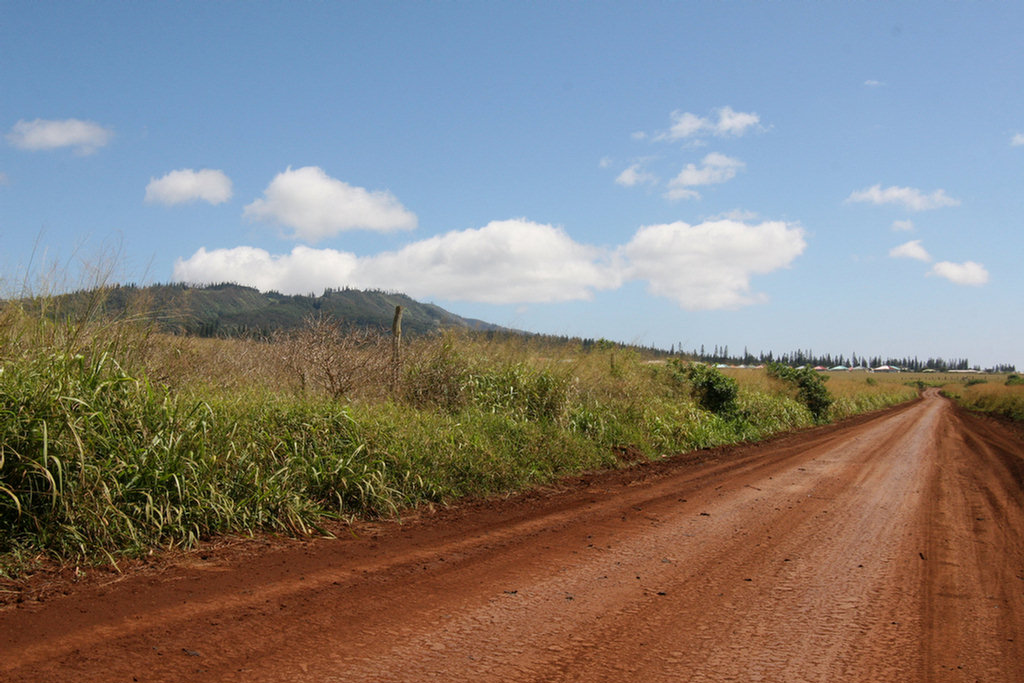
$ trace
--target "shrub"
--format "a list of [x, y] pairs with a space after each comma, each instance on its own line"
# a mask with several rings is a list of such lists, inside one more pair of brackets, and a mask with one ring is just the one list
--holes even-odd
[[681, 374], [690, 385], [692, 395], [699, 405], [706, 410], [717, 414], [726, 415], [736, 414], [737, 408], [738, 386], [735, 380], [725, 375], [713, 366], [697, 363], [686, 363], [673, 359], [671, 363], [675, 372]]
[[779, 363], [770, 363], [767, 369], [769, 375], [793, 385], [797, 388], [797, 397], [809, 410], [817, 422], [822, 422], [826, 420], [833, 400], [824, 384], [828, 378], [809, 368], [796, 369]]
[[278, 333], [276, 340], [282, 351], [282, 359], [285, 366], [297, 380], [300, 392], [321, 391], [335, 399], [350, 398], [353, 392], [367, 385], [381, 387], [385, 386], [389, 368], [390, 346], [380, 333], [368, 328], [345, 327], [329, 316], [318, 314], [307, 317], [299, 330]]

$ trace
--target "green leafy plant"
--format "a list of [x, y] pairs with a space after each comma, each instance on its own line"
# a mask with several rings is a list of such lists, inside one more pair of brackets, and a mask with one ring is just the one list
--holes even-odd
[[690, 385], [692, 396], [702, 408], [711, 412], [722, 415], [731, 415], [737, 412], [737, 398], [739, 394], [739, 389], [736, 381], [720, 372], [716, 367], [699, 363], [686, 363], [673, 359], [671, 362], [676, 372], [680, 373]]
[[798, 400], [806, 406], [818, 423], [827, 420], [830, 408], [834, 402], [825, 385], [827, 377], [810, 368], [797, 369], [778, 363], [770, 363], [767, 368], [768, 375], [781, 380], [796, 387]]

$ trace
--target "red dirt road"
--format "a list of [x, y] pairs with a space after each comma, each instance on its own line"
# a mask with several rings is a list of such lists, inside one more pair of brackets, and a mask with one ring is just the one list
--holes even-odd
[[360, 681], [1023, 681], [1024, 672], [1024, 443], [1019, 434], [993, 420], [964, 413], [932, 392], [911, 405], [762, 444], [680, 457], [628, 470], [593, 475], [541, 492], [447, 510], [413, 520], [370, 527], [344, 539], [256, 544], [199, 553], [159, 570], [134, 571], [114, 582], [73, 586], [69, 595], [0, 609], [0, 680], [12, 682]]

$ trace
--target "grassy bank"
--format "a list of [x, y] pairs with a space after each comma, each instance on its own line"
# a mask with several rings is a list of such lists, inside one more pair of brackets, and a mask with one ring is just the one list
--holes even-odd
[[[646, 458], [763, 437], [903, 401], [916, 395], [906, 385], [832, 378], [827, 412], [816, 420], [794, 384], [751, 370], [694, 377], [685, 363], [652, 359], [638, 351], [603, 345], [590, 350], [528, 338], [454, 335], [416, 339], [405, 347], [397, 373], [389, 339], [313, 320], [304, 330], [270, 340], [206, 339], [160, 335], [144, 322], [75, 324], [32, 317], [9, 305], [0, 313], [0, 572], [13, 575], [43, 557], [75, 561], [114, 560], [160, 547], [187, 545], [214, 534], [264, 529], [316, 534], [325, 519], [389, 515], [416, 504], [515, 490], [577, 471], [622, 465], [621, 454]], [[710, 382], [729, 395], [728, 406], [706, 404], [700, 382]]]
[[1024, 379], [1016, 374], [1008, 374], [964, 379], [958, 382], [951, 382], [943, 385], [943, 393], [965, 407], [974, 410], [998, 414], [1017, 421], [1024, 421]]

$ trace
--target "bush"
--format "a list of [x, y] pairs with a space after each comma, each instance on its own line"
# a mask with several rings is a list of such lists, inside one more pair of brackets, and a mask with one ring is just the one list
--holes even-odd
[[674, 359], [671, 362], [674, 371], [684, 377], [691, 387], [691, 394], [701, 407], [711, 412], [722, 415], [731, 415], [736, 413], [737, 409], [738, 386], [735, 380], [725, 375], [713, 366], [696, 363], [684, 363]]
[[767, 369], [769, 375], [793, 385], [797, 388], [797, 398], [806, 406], [813, 416], [816, 422], [826, 421], [833, 400], [824, 384], [828, 378], [809, 368], [796, 369], [779, 363], [770, 363]]
[[283, 364], [296, 379], [301, 393], [321, 391], [335, 399], [350, 398], [354, 392], [368, 386], [385, 387], [390, 369], [390, 344], [380, 333], [368, 328], [346, 327], [331, 317], [318, 314], [306, 317], [302, 329], [277, 333], [275, 340], [280, 348]]

